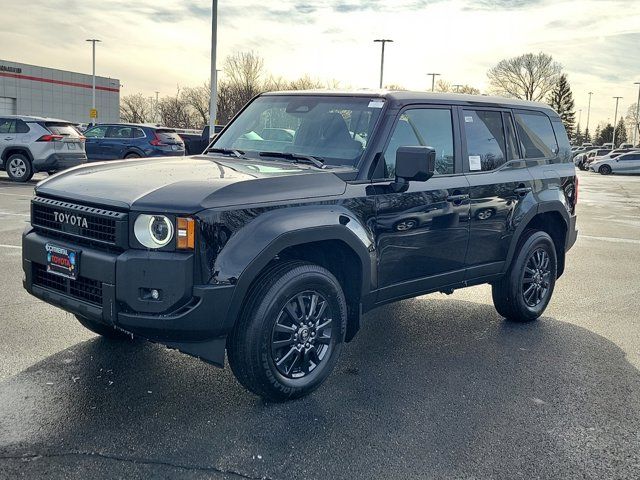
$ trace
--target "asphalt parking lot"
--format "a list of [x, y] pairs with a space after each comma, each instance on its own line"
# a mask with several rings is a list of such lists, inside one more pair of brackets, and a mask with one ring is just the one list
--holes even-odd
[[450, 296], [435, 294], [386, 306], [367, 315], [362, 332], [346, 347], [336, 370], [322, 388], [307, 398], [283, 404], [266, 404], [241, 388], [228, 369], [221, 370], [152, 343], [107, 342], [86, 331], [70, 315], [28, 296], [21, 288], [20, 235], [27, 220], [32, 186], [11, 184], [0, 172], [0, 322], [0, 478], [256, 478], [282, 479], [317, 478], [640, 478], [640, 238], [640, 177], [604, 176], [580, 172], [579, 239], [568, 256], [566, 274], [559, 280], [552, 303], [540, 322], [524, 325], [507, 324], [494, 312], [488, 285], [459, 291]]

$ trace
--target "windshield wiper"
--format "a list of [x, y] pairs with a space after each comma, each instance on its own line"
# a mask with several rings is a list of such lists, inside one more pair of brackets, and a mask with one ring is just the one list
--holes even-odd
[[291, 160], [297, 163], [301, 163], [310, 164], [318, 168], [325, 168], [325, 164], [324, 160], [320, 157], [292, 153], [280, 152], [275, 152], [263, 151], [258, 153], [261, 156], [288, 159], [286, 160]]
[[208, 149], [207, 149], [206, 153], [218, 153], [226, 155], [230, 155], [234, 156], [238, 158], [243, 158], [244, 152], [244, 151], [234, 149], [218, 148], [210, 148]]

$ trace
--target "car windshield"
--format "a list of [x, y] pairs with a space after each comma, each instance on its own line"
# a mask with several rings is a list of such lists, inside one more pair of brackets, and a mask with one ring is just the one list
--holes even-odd
[[213, 143], [210, 148], [219, 151], [236, 151], [248, 156], [294, 161], [312, 157], [321, 161], [326, 165], [339, 165], [356, 166], [374, 131], [384, 103], [382, 98], [336, 96], [286, 95], [265, 95], [254, 100]]

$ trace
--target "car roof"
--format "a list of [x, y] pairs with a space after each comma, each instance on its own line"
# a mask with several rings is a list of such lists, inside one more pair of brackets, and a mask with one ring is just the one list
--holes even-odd
[[47, 117], [32, 116], [20, 115], [0, 115], [1, 118], [5, 118], [18, 119], [22, 120], [26, 122], [52, 122], [73, 124], [75, 123], [67, 120]]
[[261, 95], [266, 96], [295, 95], [300, 96], [344, 96], [374, 98], [382, 98], [402, 105], [406, 104], [427, 102], [469, 105], [496, 106], [506, 108], [516, 108], [544, 110], [554, 116], [558, 116], [550, 106], [543, 103], [495, 96], [454, 93], [445, 93], [410, 91], [372, 90], [299, 90], [297, 91], [281, 91], [267, 92]]

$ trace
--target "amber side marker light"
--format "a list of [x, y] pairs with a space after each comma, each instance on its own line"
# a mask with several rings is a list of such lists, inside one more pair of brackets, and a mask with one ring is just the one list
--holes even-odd
[[195, 245], [195, 221], [193, 218], [179, 217], [177, 220], [177, 249], [193, 250]]

